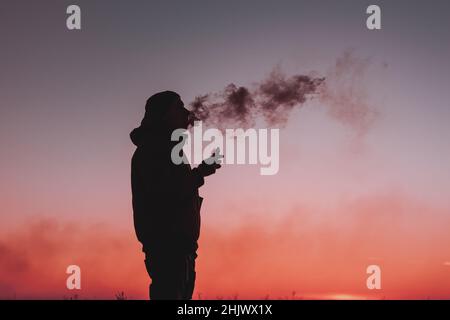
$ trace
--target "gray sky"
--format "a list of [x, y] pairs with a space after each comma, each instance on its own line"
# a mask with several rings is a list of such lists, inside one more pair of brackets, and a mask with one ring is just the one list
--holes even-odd
[[[368, 82], [368, 98], [381, 109], [383, 117], [368, 139], [380, 156], [398, 177], [418, 186], [417, 194], [429, 189], [430, 182], [447, 187], [446, 161], [450, 159], [448, 148], [449, 90], [449, 49], [448, 32], [450, 23], [446, 15], [450, 8], [449, 1], [376, 1], [382, 7], [382, 31], [368, 31], [365, 26], [367, 1], [75, 1], [82, 9], [82, 31], [66, 30], [66, 7], [73, 1], [5, 1], [0, 3], [0, 141], [5, 148], [0, 159], [4, 197], [12, 200], [19, 191], [28, 195], [18, 212], [50, 211], [56, 206], [52, 195], [66, 185], [60, 205], [72, 198], [74, 210], [79, 212], [94, 204], [100, 204], [113, 198], [123, 210], [128, 210], [128, 161], [133, 148], [128, 139], [128, 132], [140, 122], [146, 98], [157, 91], [169, 89], [178, 91], [187, 103], [197, 95], [218, 90], [231, 82], [246, 86], [267, 75], [275, 66], [280, 65], [286, 73], [309, 72], [324, 73], [346, 49], [353, 48], [357, 56], [371, 59], [373, 67], [365, 76]], [[325, 149], [334, 143], [328, 122], [312, 119], [314, 134], [309, 133], [304, 145], [314, 145], [320, 140]], [[292, 120], [290, 132], [295, 136], [302, 122]], [[298, 142], [291, 135], [282, 142], [288, 145]], [[79, 196], [89, 200], [80, 210]], [[289, 188], [288, 180], [282, 180], [281, 188]], [[17, 202], [4, 200], [16, 209]]]

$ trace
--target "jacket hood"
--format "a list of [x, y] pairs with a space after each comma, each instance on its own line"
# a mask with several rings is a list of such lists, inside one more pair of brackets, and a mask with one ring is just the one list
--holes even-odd
[[138, 127], [134, 129], [133, 129], [130, 134], [130, 138], [134, 145], [139, 146], [143, 145], [145, 142], [149, 137], [148, 136], [149, 134], [145, 132], [145, 131], [142, 127]]

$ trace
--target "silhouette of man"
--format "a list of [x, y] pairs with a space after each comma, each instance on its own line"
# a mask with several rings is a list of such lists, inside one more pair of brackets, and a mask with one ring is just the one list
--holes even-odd
[[[184, 104], [177, 93], [169, 91], [164, 91], [151, 96], [147, 101], [145, 108], [145, 115], [140, 126], [130, 133], [131, 140], [137, 147], [132, 158], [131, 169], [131, 176], [134, 224], [137, 237], [142, 244], [145, 255], [145, 266], [152, 281], [149, 290], [150, 299], [191, 299], [196, 278], [195, 265], [196, 253], [200, 229], [200, 211], [202, 200], [197, 189], [204, 184], [204, 177], [214, 174], [221, 165], [215, 162], [203, 161], [197, 168], [191, 169], [190, 164], [175, 165], [171, 159], [171, 150], [179, 141], [171, 141], [171, 135], [174, 129], [187, 129], [195, 119], [190, 111], [184, 108]], [[212, 155], [215, 159], [219, 155]]]

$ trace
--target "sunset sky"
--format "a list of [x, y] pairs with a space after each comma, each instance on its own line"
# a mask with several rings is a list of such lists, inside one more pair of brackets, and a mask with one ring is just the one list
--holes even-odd
[[[450, 80], [449, 1], [375, 1], [382, 9], [382, 30], [370, 31], [366, 28], [366, 8], [372, 1], [116, 1], [43, 1], [1, 0], [0, 11], [0, 297], [41, 299], [70, 297], [114, 299], [117, 292], [122, 291], [131, 299], [147, 299], [149, 279], [143, 263], [144, 255], [134, 233], [131, 208], [130, 161], [134, 148], [128, 133], [140, 123], [147, 97], [161, 90], [178, 91], [186, 105], [198, 95], [221, 90], [229, 83], [248, 86], [266, 77], [278, 66], [287, 74], [332, 75], [338, 61], [348, 53], [359, 67], [348, 80], [364, 104], [377, 114], [372, 123], [361, 133], [331, 115], [325, 103], [314, 99], [292, 112], [287, 123], [280, 130], [280, 169], [276, 176], [260, 176], [258, 165], [224, 165], [216, 175], [207, 178], [200, 192], [204, 199], [195, 298], [237, 298], [392, 299], [450, 299]], [[66, 28], [66, 6], [77, 3], [82, 9], [82, 30], [70, 31]], [[81, 266], [82, 290], [72, 292], [66, 288], [66, 266], [73, 264]], [[368, 290], [366, 268], [373, 264], [381, 266], [382, 290]], [[334, 79], [339, 91], [340, 77]]]

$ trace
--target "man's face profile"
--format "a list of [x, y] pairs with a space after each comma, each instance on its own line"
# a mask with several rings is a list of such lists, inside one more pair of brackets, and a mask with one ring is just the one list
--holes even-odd
[[168, 107], [167, 118], [166, 117], [167, 123], [170, 129], [173, 130], [181, 128], [183, 129], [187, 129], [191, 121], [191, 117], [190, 116], [191, 112], [185, 108], [182, 99], [178, 98]]

